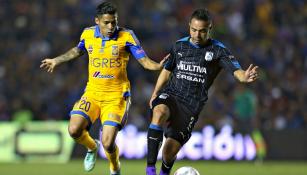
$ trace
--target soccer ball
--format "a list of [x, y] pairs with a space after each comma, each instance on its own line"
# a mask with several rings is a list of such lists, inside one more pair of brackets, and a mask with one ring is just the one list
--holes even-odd
[[200, 175], [199, 173], [195, 168], [186, 166], [184, 167], [182, 167], [175, 171], [174, 175]]

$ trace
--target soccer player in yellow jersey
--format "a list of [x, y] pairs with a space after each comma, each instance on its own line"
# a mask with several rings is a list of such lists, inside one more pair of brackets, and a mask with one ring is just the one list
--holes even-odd
[[99, 117], [103, 125], [103, 129], [101, 141], [107, 157], [110, 163], [110, 171], [112, 175], [120, 175], [119, 151], [115, 141], [117, 134], [124, 126], [127, 120], [127, 114], [130, 103], [130, 84], [127, 75], [126, 69], [129, 55], [133, 55], [144, 68], [151, 70], [160, 70], [164, 61], [157, 63], [148, 58], [132, 30], [130, 30], [118, 27], [117, 10], [115, 6], [109, 2], [104, 2], [97, 6], [95, 20], [96, 26], [85, 28], [81, 35], [79, 44], [64, 54], [52, 59], [44, 59], [40, 67], [45, 68], [48, 72], [52, 72], [56, 66], [62, 63], [76, 58], [87, 52], [89, 59], [88, 69], [89, 73], [87, 85], [84, 93], [80, 100], [76, 102], [70, 114], [71, 116], [68, 131], [72, 138], [78, 143], [85, 146], [88, 150], [87, 154], [84, 161], [84, 167], [86, 171], [90, 171], [94, 168], [100, 141], [94, 139], [88, 134], [88, 129]]

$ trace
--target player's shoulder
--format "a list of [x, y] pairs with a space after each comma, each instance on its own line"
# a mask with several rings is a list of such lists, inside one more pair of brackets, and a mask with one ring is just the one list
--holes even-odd
[[87, 35], [91, 34], [94, 35], [96, 28], [96, 26], [89, 26], [91, 27], [86, 27], [84, 28], [82, 33], [83, 35]]
[[118, 28], [119, 34], [126, 36], [129, 35], [135, 35], [133, 30], [128, 28], [120, 27]]
[[189, 42], [190, 37], [184, 37], [176, 41], [176, 44], [182, 43]]
[[189, 37], [184, 37], [178, 40], [174, 43], [173, 47], [178, 48], [186, 48], [184, 47], [189, 45], [189, 41], [190, 37], [188, 36]]
[[119, 35], [118, 36], [121, 40], [125, 40], [131, 43], [131, 42], [133, 43], [135, 42], [138, 46], [140, 43], [138, 39], [133, 30], [127, 28], [119, 27], [118, 30]]
[[85, 26], [84, 31], [92, 31], [90, 30], [95, 31], [96, 27], [97, 26], [89, 26], [91, 27], [86, 27]]
[[212, 45], [216, 47], [220, 47], [224, 49], [227, 49], [225, 45], [220, 41], [215, 39], [210, 39]]

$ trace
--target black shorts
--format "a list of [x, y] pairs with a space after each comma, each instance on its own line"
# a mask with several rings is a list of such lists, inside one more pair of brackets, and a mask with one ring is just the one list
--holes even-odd
[[170, 111], [170, 116], [168, 120], [168, 123], [167, 128], [165, 132], [165, 137], [168, 138], [168, 137], [172, 138], [176, 140], [182, 145], [183, 145], [190, 139], [193, 128], [198, 119], [198, 114], [196, 115], [191, 112], [187, 107], [188, 106], [179, 101], [173, 96], [166, 93], [161, 93], [153, 100], [152, 105], [152, 110], [156, 106], [160, 104], [164, 104], [169, 107]]

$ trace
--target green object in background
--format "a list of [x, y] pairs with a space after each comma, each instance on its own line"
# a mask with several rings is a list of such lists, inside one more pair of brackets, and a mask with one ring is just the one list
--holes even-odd
[[13, 114], [13, 121], [22, 125], [27, 124], [25, 123], [31, 122], [33, 118], [33, 114], [32, 111], [25, 109], [21, 109], [23, 110], [19, 110]]
[[18, 160], [18, 157], [16, 157], [14, 152], [15, 138], [15, 133], [17, 132], [18, 128], [19, 125], [18, 125], [14, 123], [5, 122], [1, 122], [0, 125], [0, 162], [14, 162]]
[[263, 161], [263, 160], [266, 156], [266, 152], [267, 152], [266, 148], [266, 144], [264, 139], [260, 131], [258, 130], [254, 130], [252, 133], [252, 138], [254, 141], [256, 146], [257, 154], [257, 160], [262, 161]]
[[246, 120], [254, 117], [255, 113], [256, 115], [257, 98], [254, 93], [254, 92], [249, 89], [246, 88], [241, 85], [237, 88], [240, 90], [236, 91], [236, 92], [234, 96], [234, 104], [235, 108], [234, 108], [237, 119], [238, 118], [242, 120]]
[[53, 132], [23, 132], [19, 134], [18, 135], [16, 139], [18, 140], [17, 149], [20, 154], [58, 154], [60, 151], [63, 144], [61, 143], [62, 137], [61, 133], [52, 131]]
[[46, 121], [44, 122], [27, 122], [22, 124], [14, 122], [2, 122], [0, 125], [0, 133], [6, 133], [0, 135], [0, 162], [39, 162], [41, 163], [46, 162], [65, 163], [69, 161], [74, 146], [74, 142], [68, 134], [67, 129], [68, 122], [64, 121]]

